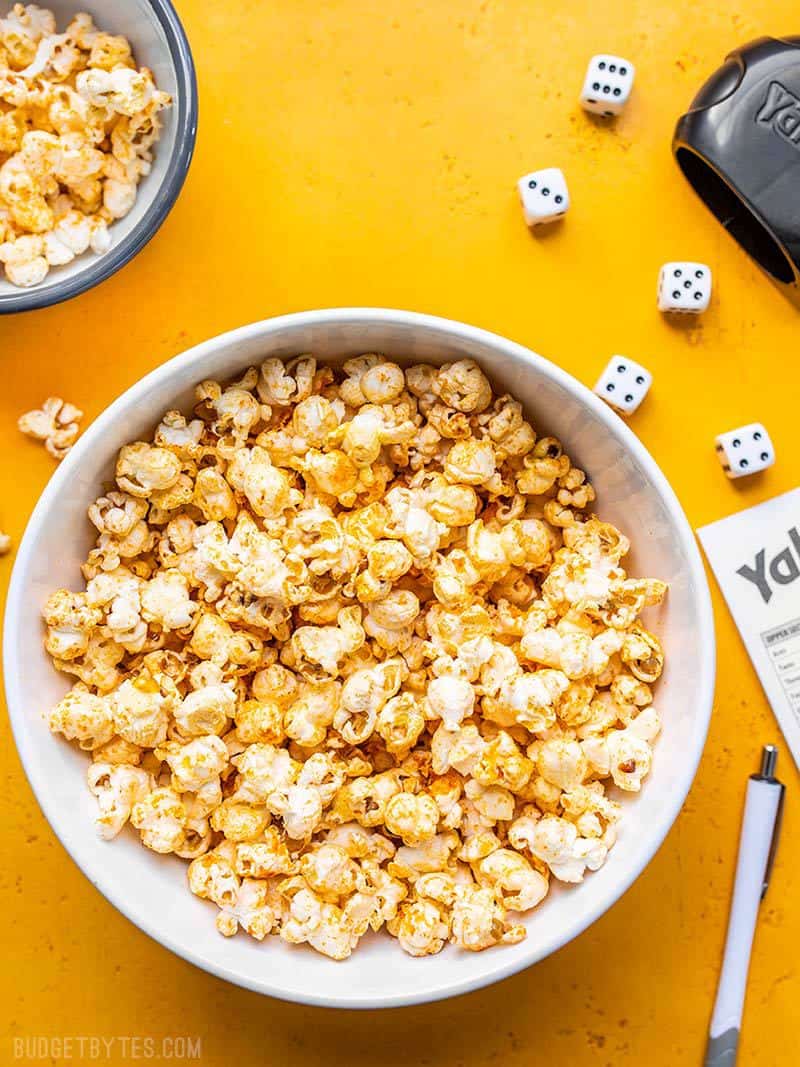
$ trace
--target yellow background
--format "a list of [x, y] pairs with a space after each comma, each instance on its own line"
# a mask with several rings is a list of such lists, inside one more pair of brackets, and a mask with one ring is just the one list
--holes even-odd
[[[18, 538], [53, 465], [41, 447], [18, 436], [15, 418], [51, 393], [78, 403], [90, 419], [142, 374], [195, 342], [251, 320], [302, 308], [362, 304], [418, 309], [472, 322], [527, 344], [591, 384], [611, 353], [628, 354], [654, 371], [652, 393], [631, 423], [673, 483], [695, 527], [798, 485], [798, 314], [763, 278], [692, 195], [669, 155], [673, 122], [728, 50], [764, 32], [797, 33], [796, 5], [786, 0], [740, 0], [737, 15], [716, 0], [609, 3], [514, 0], [182, 0], [179, 6], [197, 61], [201, 94], [200, 136], [188, 184], [162, 231], [136, 260], [102, 287], [60, 307], [0, 320], [0, 526]], [[624, 899], [582, 937], [544, 963], [493, 988], [448, 1003], [358, 1016], [282, 1004], [227, 985], [168, 954], [116, 913], [74, 867], [39, 814], [3, 722], [0, 900], [4, 922], [0, 1063], [12, 1062], [12, 1036], [191, 1034], [203, 1038], [203, 1064], [393, 1065], [568, 1064], [590, 1067], [700, 1063], [724, 934], [744, 784], [762, 744], [777, 737], [776, 725], [715, 587], [720, 676], [709, 742], [689, 801], [660, 853]], [[782, 850], [759, 924], [748, 992], [741, 1064], [766, 1067], [795, 1065], [800, 937], [800, 781], [783, 745], [781, 770], [790, 790]], [[715, 291], [710, 312], [685, 327], [666, 324], [655, 307], [659, 263], [677, 257], [707, 261], [715, 272]], [[588, 57], [596, 51], [619, 51], [638, 67], [632, 102], [614, 126], [593, 122], [575, 104]], [[766, 422], [777, 449], [778, 464], [765, 475], [733, 486], [722, 474], [713, 451], [714, 434], [754, 419]], [[562, 166], [574, 201], [565, 224], [538, 238], [527, 233], [516, 196], [515, 179], [532, 168]], [[4, 585], [13, 560], [0, 562]]]

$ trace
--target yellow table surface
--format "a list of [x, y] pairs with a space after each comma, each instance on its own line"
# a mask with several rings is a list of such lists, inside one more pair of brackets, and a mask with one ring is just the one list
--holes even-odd
[[[728, 50], [763, 33], [797, 32], [796, 6], [785, 0], [692, 3], [537, 3], [526, 0], [270, 0], [182, 0], [179, 5], [197, 62], [202, 98], [196, 159], [181, 199], [159, 234], [136, 260], [103, 286], [60, 307], [0, 320], [4, 388], [0, 393], [0, 525], [17, 539], [53, 467], [42, 447], [18, 435], [16, 417], [52, 393], [76, 402], [91, 419], [140, 376], [190, 345], [245, 322], [293, 310], [339, 305], [380, 305], [421, 310], [475, 323], [527, 344], [591, 385], [610, 354], [626, 353], [652, 369], [655, 386], [631, 425], [660, 463], [696, 527], [800, 484], [797, 399], [798, 316], [700, 205], [670, 158], [674, 119]], [[48, 828], [29, 790], [3, 719], [3, 831], [0, 840], [0, 907], [4, 919], [0, 1063], [12, 1063], [13, 1037], [189, 1034], [202, 1039], [202, 1064], [348, 1065], [371, 1062], [449, 1067], [466, 1064], [687, 1065], [700, 1063], [725, 931], [744, 785], [762, 745], [779, 731], [715, 586], [719, 652], [717, 696], [708, 744], [689, 800], [661, 851], [622, 901], [578, 940], [537, 966], [496, 986], [447, 1003], [368, 1014], [317, 1010], [266, 999], [223, 983], [174, 957], [128, 923], [85, 881]], [[782, 849], [758, 926], [747, 1000], [741, 1064], [773, 1067], [795, 1065], [800, 937], [800, 781], [783, 743], [780, 767], [789, 791]], [[613, 127], [593, 123], [575, 103], [587, 58], [610, 49], [632, 59], [638, 69], [632, 102]], [[658, 266], [678, 257], [711, 263], [716, 287], [710, 311], [684, 327], [665, 323], [654, 305]], [[573, 202], [566, 222], [539, 240], [523, 224], [514, 183], [523, 172], [552, 164], [565, 169]], [[778, 463], [763, 476], [731, 485], [714, 458], [714, 434], [753, 420], [765, 421], [776, 445]], [[130, 1063], [119, 1041], [108, 1063]], [[14, 557], [0, 561], [3, 587]]]

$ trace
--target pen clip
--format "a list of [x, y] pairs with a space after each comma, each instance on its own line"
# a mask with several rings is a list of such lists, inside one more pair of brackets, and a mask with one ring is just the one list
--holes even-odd
[[779, 785], [780, 791], [780, 795], [773, 828], [771, 842], [765, 870], [761, 896], [761, 901], [765, 897], [769, 884], [775, 860], [782, 823], [786, 788], [782, 783], [775, 782]]

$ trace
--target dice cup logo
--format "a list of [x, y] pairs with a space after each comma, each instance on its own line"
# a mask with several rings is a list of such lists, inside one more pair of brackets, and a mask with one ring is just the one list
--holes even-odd
[[756, 116], [756, 123], [770, 127], [779, 136], [800, 151], [800, 99], [778, 81], [772, 81], [768, 87], [767, 94]]

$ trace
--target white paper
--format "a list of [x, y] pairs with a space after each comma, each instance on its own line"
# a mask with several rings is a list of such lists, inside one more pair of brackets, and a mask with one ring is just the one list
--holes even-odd
[[700, 540], [796, 763], [800, 769], [800, 492], [799, 488], [698, 530]]

